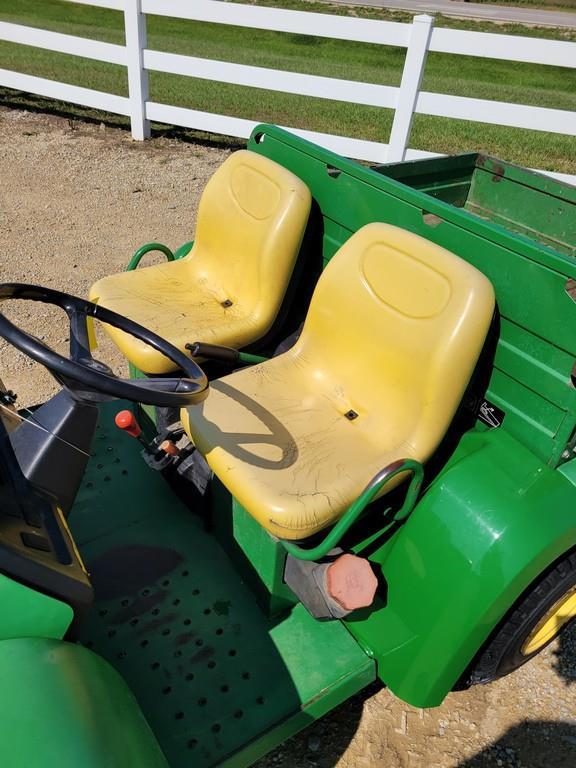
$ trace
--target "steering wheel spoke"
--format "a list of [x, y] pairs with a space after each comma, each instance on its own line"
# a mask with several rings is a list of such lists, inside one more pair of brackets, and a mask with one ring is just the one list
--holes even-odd
[[87, 320], [87, 316], [72, 305], [67, 311], [70, 323], [70, 356], [72, 360], [85, 364], [95, 361], [94, 360], [91, 353]]
[[[70, 326], [70, 354], [67, 358], [48, 347], [30, 334], [22, 330], [0, 313], [0, 335], [18, 349], [45, 366], [59, 381], [82, 397], [84, 393], [100, 394], [107, 398], [120, 398], [152, 405], [168, 407], [182, 407], [202, 401], [208, 395], [208, 379], [195, 361], [158, 335], [123, 316], [89, 301], [52, 289], [32, 285], [0, 283], [0, 302], [11, 299], [21, 299], [41, 302], [58, 306], [67, 313]], [[180, 378], [155, 378], [136, 380], [118, 378], [107, 365], [93, 358], [90, 348], [88, 325], [89, 316], [115, 327], [131, 335], [165, 355], [181, 369], [184, 375]]]

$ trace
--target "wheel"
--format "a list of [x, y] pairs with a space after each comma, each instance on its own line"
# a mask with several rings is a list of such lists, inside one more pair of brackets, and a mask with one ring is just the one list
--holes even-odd
[[486, 683], [509, 674], [531, 659], [557, 637], [560, 632], [576, 617], [576, 549], [565, 554], [548, 569], [526, 590], [493, 633], [459, 682], [456, 688], [465, 688], [477, 683]]

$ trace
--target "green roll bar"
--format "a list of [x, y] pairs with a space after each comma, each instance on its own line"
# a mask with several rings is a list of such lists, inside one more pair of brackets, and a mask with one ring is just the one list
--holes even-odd
[[315, 548], [305, 549], [289, 541], [283, 540], [281, 542], [288, 553], [294, 557], [302, 560], [311, 561], [323, 558], [338, 544], [344, 535], [356, 521], [368, 505], [375, 497], [386, 483], [402, 472], [411, 472], [412, 476], [403, 505], [393, 517], [393, 521], [402, 521], [406, 519], [413, 509], [422, 486], [424, 470], [421, 463], [413, 459], [401, 459], [391, 463], [374, 476], [357, 499], [351, 504], [338, 522]]

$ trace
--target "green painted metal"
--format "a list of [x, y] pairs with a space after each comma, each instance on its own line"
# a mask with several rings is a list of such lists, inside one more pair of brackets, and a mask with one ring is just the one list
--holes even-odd
[[259, 605], [266, 615], [273, 617], [285, 612], [298, 602], [294, 595], [283, 581], [286, 552], [280, 541], [271, 536], [230, 494], [216, 477], [212, 484], [212, 515], [214, 534], [232, 561], [240, 576], [253, 592]]
[[262, 356], [248, 353], [244, 352], [239, 352], [239, 362], [247, 364], [258, 364], [266, 361], [270, 358]]
[[137, 268], [143, 256], [150, 252], [158, 251], [164, 254], [169, 262], [174, 261], [176, 257], [172, 250], [165, 245], [160, 243], [152, 242], [142, 246], [135, 252], [126, 268], [126, 271], [131, 271]]
[[0, 699], [0, 737], [2, 765], [11, 768], [127, 768], [131, 766], [142, 768], [168, 768], [168, 764], [126, 684], [112, 667], [96, 655], [78, 645], [47, 638], [22, 638], [0, 641], [0, 677], [4, 694]]
[[4, 574], [0, 574], [0, 614], [2, 618], [0, 625], [0, 640], [21, 637], [35, 637], [62, 638], [71, 624], [73, 617], [73, 611], [68, 605], [47, 595], [43, 594], [15, 581]]
[[571, 460], [566, 462], [559, 467], [558, 471], [565, 477], [574, 485], [576, 486], [576, 457]]
[[405, 524], [391, 537], [364, 547], [360, 544], [355, 551], [369, 556], [387, 584], [386, 601], [378, 610], [356, 614], [345, 624], [362, 645], [373, 653], [378, 665], [378, 675], [399, 697], [416, 706], [439, 706], [493, 629], [525, 589], [551, 563], [576, 544], [576, 487], [557, 470], [552, 470], [503, 429], [469, 431], [442, 473], [431, 485]]
[[417, 461], [410, 459], [405, 459], [396, 462], [378, 475], [369, 483], [361, 494], [349, 507], [320, 543], [312, 548], [306, 549], [292, 542], [283, 539], [282, 543], [287, 552], [298, 559], [309, 561], [319, 560], [325, 557], [332, 549], [340, 544], [342, 539], [381, 490], [390, 480], [402, 473], [411, 472], [412, 476], [402, 506], [390, 519], [387, 525], [404, 520], [409, 516], [413, 509], [422, 486], [424, 471], [422, 465]]
[[508, 231], [527, 237], [568, 255], [576, 255], [574, 233], [576, 197], [576, 188], [559, 183], [550, 178], [478, 153], [471, 153], [462, 155], [380, 166], [375, 169], [384, 175], [450, 204], [465, 209], [487, 221], [500, 225]]
[[[69, 521], [93, 580], [96, 596], [95, 608], [83, 630], [81, 641], [106, 659], [120, 672], [133, 691], [172, 768], [216, 765], [245, 766], [375, 679], [375, 665], [340, 622], [319, 623], [300, 605], [271, 618], [258, 607], [252, 592], [215, 536], [206, 530], [203, 521], [174, 496], [165, 481], [142, 462], [136, 442], [116, 432], [112, 414], [124, 404], [103, 405], [92, 458]], [[216, 503], [230, 509], [230, 498], [225, 496]]]
[[576, 354], [576, 303], [568, 291], [568, 279], [576, 280], [576, 259], [568, 255], [575, 249], [576, 209], [574, 188], [518, 168], [474, 155], [382, 167], [378, 173], [273, 126], [257, 126], [250, 140], [249, 149], [266, 155], [293, 171], [307, 183], [318, 206], [316, 226], [321, 229], [323, 254], [325, 264], [345, 240], [361, 226], [376, 220], [393, 223], [441, 245], [474, 264], [492, 280], [498, 301], [494, 364], [489, 372], [488, 398], [505, 412], [504, 428], [548, 464], [556, 467], [576, 426], [576, 391], [570, 380]]
[[174, 253], [174, 259], [177, 260], [187, 255], [191, 250], [195, 241], [190, 241], [185, 243], [177, 249]]

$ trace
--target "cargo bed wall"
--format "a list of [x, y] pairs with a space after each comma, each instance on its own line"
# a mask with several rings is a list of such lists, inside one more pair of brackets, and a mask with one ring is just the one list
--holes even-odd
[[[325, 264], [348, 237], [361, 226], [377, 220], [394, 224], [416, 233], [452, 251], [476, 266], [490, 278], [495, 288], [498, 303], [497, 346], [487, 397], [504, 412], [504, 427], [551, 466], [557, 463], [575, 426], [576, 396], [572, 375], [576, 354], [576, 302], [570, 294], [571, 280], [576, 280], [576, 259], [443, 201], [332, 153], [275, 127], [259, 125], [254, 132], [248, 148], [266, 155], [293, 171], [308, 184], [321, 212], [323, 233], [323, 256]], [[454, 199], [462, 199], [470, 192], [463, 168], [461, 177], [452, 187]], [[540, 190], [541, 195], [570, 188], [545, 179], [548, 191]]]

